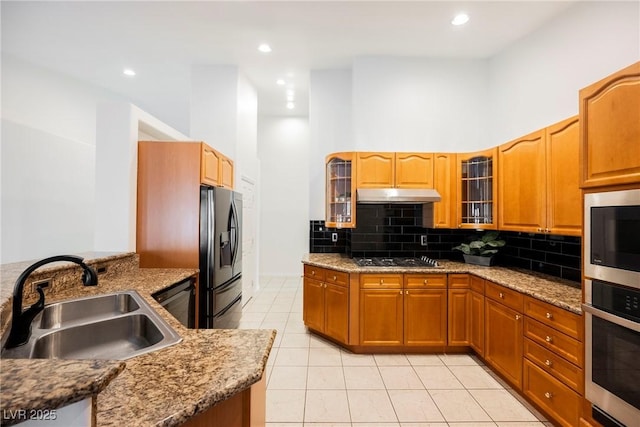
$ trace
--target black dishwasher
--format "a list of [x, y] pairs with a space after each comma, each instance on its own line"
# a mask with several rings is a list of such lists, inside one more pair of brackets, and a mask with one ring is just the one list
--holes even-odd
[[170, 313], [186, 327], [191, 328], [195, 328], [195, 279], [189, 278], [153, 294], [152, 297], [166, 309]]

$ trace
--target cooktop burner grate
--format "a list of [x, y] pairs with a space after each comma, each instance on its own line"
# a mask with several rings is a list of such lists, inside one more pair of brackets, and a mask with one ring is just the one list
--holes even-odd
[[387, 258], [383, 257], [361, 258], [353, 258], [354, 262], [359, 266], [399, 267], [438, 267], [438, 264], [436, 260], [424, 256], [420, 258], [412, 257], [395, 257]]

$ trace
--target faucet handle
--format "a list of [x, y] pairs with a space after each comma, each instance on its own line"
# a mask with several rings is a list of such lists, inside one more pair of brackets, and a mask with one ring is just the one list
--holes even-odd
[[82, 280], [84, 286], [96, 286], [98, 283], [98, 277], [96, 272], [93, 268], [82, 262], [80, 265], [83, 267]]

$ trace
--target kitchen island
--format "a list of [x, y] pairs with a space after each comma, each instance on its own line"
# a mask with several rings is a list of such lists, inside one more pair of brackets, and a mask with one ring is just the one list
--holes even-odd
[[[101, 257], [88, 261], [89, 265], [101, 265], [109, 260], [109, 266], [96, 287], [83, 287], [77, 277], [73, 280], [69, 279], [69, 267], [59, 267], [39, 272], [33, 280], [54, 275], [52, 292], [47, 297], [47, 303], [73, 298], [134, 289], [166, 320], [182, 338], [181, 342], [166, 348], [123, 361], [74, 361], [75, 369], [64, 371], [65, 383], [61, 388], [59, 376], [53, 374], [69, 361], [41, 360], [2, 360], [2, 389], [0, 396], [3, 413], [20, 409], [55, 409], [94, 395], [96, 426], [175, 426], [190, 422], [200, 417], [211, 417], [212, 411], [230, 401], [239, 402], [246, 417], [256, 421], [264, 420], [264, 370], [276, 334], [275, 330], [201, 330], [187, 329], [152, 298], [151, 294], [197, 274], [197, 269], [137, 269], [137, 255], [129, 254], [124, 257], [115, 259]], [[6, 297], [6, 283], [3, 287], [2, 307], [4, 331], [7, 326], [6, 316], [11, 299]], [[49, 374], [36, 367], [50, 366]], [[34, 302], [25, 294], [25, 305]], [[3, 424], [10, 425], [12, 420], [3, 419]], [[72, 269], [79, 276], [77, 269]]]

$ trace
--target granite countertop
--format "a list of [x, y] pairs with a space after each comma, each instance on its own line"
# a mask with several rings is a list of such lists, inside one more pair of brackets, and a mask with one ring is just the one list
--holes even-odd
[[[151, 294], [198, 273], [192, 269], [136, 269], [102, 280], [97, 287], [77, 286], [63, 290], [46, 299], [48, 303], [66, 299], [132, 289], [136, 290], [176, 331], [183, 339], [178, 344], [121, 362], [73, 361], [78, 365], [76, 370], [69, 370], [66, 361], [42, 360], [2, 360], [3, 381], [0, 396], [3, 410], [41, 408], [56, 409], [48, 404], [60, 407], [78, 400], [81, 393], [86, 396], [90, 388], [93, 394], [99, 391], [98, 385], [104, 382], [103, 389], [97, 397], [97, 426], [177, 426], [193, 416], [249, 387], [261, 379], [276, 334], [276, 330], [251, 330], [187, 329], [152, 298]], [[66, 370], [59, 373], [68, 381], [61, 387], [59, 375], [50, 375], [59, 366], [66, 366]], [[5, 381], [5, 373], [19, 379], [7, 388]], [[48, 365], [52, 368], [46, 376], [41, 369], [33, 368]], [[87, 380], [93, 376], [93, 389], [87, 386]]]
[[549, 303], [577, 314], [581, 314], [582, 293], [578, 283], [543, 274], [520, 269], [514, 269], [494, 266], [490, 267], [477, 266], [453, 261], [439, 260], [440, 267], [359, 267], [352, 259], [340, 254], [320, 254], [312, 253], [304, 256], [302, 262], [306, 264], [333, 269], [350, 273], [469, 273]]

